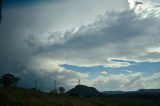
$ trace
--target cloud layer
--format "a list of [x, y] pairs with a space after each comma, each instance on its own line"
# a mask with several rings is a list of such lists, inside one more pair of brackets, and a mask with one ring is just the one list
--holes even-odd
[[[57, 28], [58, 23], [53, 23], [51, 18], [47, 17], [42, 13], [37, 19], [36, 14], [32, 13], [28, 14], [27, 18], [22, 15], [24, 11], [28, 13], [33, 10], [38, 12], [40, 12], [33, 8], [27, 9], [16, 9], [12, 11], [8, 11], [8, 10], [3, 13], [5, 18], [3, 23], [1, 24], [0, 29], [1, 36], [0, 43], [1, 52], [0, 57], [0, 65], [1, 74], [8, 72], [11, 72], [17, 74], [22, 77], [22, 81], [21, 85], [31, 87], [35, 80], [38, 80], [40, 85], [39, 86], [43, 89], [52, 89], [52, 85], [55, 78], [58, 82], [59, 86], [65, 86], [67, 89], [77, 84], [78, 79], [84, 79], [83, 84], [88, 84], [88, 82], [93, 86], [97, 87], [101, 90], [133, 90], [141, 88], [148, 88], [152, 87], [157, 88], [159, 87], [159, 73], [156, 73], [147, 77], [140, 73], [135, 73], [116, 75], [109, 75], [103, 72], [100, 74], [105, 74], [105, 76], [96, 76], [98, 77], [90, 81], [90, 73], [82, 73], [74, 71], [64, 69], [59, 65], [66, 64], [81, 66], [85, 66], [89, 67], [94, 66], [102, 66], [114, 68], [122, 67], [126, 67], [132, 65], [129, 61], [142, 62], [160, 62], [160, 52], [158, 48], [160, 47], [159, 15], [158, 11], [159, 7], [150, 7], [155, 9], [141, 11], [147, 4], [141, 4], [136, 5], [130, 4], [130, 8], [135, 10], [134, 12], [129, 10], [123, 11], [114, 11], [106, 12], [104, 15], [100, 16], [90, 24], [88, 23], [81, 26], [79, 21], [76, 24], [68, 23], [73, 21], [65, 22], [68, 20], [61, 20], [67, 25], [64, 29], [71, 24], [73, 26], [63, 32], [59, 31], [54, 31], [54, 28], [60, 29], [64, 27], [60, 26]], [[145, 18], [140, 17], [142, 16], [137, 15], [137, 11], [143, 13], [144, 13]], [[47, 5], [45, 6], [50, 8], [47, 11], [53, 6]], [[114, 60], [124, 60], [122, 61], [112, 61]], [[57, 20], [58, 20], [58, 17], [53, 17]], [[130, 3], [134, 0], [129, 0]], [[148, 15], [152, 13], [155, 15]], [[18, 21], [14, 21], [18, 18]]]

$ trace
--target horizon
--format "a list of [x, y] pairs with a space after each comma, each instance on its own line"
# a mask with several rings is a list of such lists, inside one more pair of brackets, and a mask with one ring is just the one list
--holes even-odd
[[34, 81], [38, 81], [37, 86], [44, 91], [50, 90], [54, 88], [54, 80], [57, 80], [57, 87], [63, 86], [68, 90], [79, 84], [79, 79], [81, 80], [80, 84], [93, 87], [100, 91], [136, 91], [140, 89], [160, 89], [160, 29], [160, 2], [156, 0], [98, 0], [22, 0], [3, 0], [2, 2], [0, 30], [0, 76], [6, 73], [10, 73], [22, 78], [18, 86], [31, 89], [34, 85]]

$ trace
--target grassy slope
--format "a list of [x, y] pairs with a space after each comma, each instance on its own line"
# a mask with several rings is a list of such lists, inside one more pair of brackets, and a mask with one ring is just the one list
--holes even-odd
[[29, 90], [21, 88], [13, 88], [11, 89], [0, 89], [0, 106], [160, 106], [160, 98], [158, 97], [136, 97], [93, 97], [89, 98], [81, 97], [75, 97], [64, 95], [55, 95], [41, 92], [37, 91]]

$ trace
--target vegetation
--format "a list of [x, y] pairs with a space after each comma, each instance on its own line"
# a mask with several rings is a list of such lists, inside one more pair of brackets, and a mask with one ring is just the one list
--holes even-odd
[[65, 94], [65, 88], [63, 87], [59, 87], [59, 93], [63, 94], [64, 92]]
[[14, 87], [12, 86], [16, 87], [18, 82], [20, 79], [19, 77], [16, 77], [12, 74], [3, 74], [5, 75], [1, 76], [0, 80], [0, 84], [4, 87]]
[[50, 93], [51, 94], [58, 94], [58, 93], [57, 89], [53, 89], [55, 90], [51, 90]]
[[88, 98], [89, 97], [80, 96], [74, 97], [76, 96], [70, 96], [66, 94], [62, 95], [58, 94], [54, 95], [49, 93], [44, 93], [46, 92], [32, 90], [21, 88], [1, 88], [0, 91], [0, 106], [82, 106], [80, 105], [87, 106], [160, 106], [160, 96], [156, 95], [144, 96], [106, 96], [104, 97], [92, 96]]

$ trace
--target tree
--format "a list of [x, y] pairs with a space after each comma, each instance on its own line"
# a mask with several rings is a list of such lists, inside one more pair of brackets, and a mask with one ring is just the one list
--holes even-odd
[[60, 93], [64, 93], [65, 92], [65, 88], [63, 87], [59, 87], [59, 91]]
[[5, 74], [1, 76], [0, 80], [0, 84], [4, 87], [11, 87], [15, 86], [16, 88], [18, 81], [21, 79], [18, 77], [16, 77], [12, 74]]
[[55, 90], [51, 90], [50, 93], [53, 94], [57, 94], [57, 92], [58, 94], [57, 89], [53, 89]]

